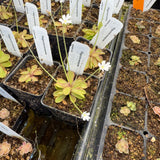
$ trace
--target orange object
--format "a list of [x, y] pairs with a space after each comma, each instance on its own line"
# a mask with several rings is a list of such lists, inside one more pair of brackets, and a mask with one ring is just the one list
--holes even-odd
[[133, 8], [137, 9], [138, 11], [138, 9], [142, 11], [143, 11], [144, 1], [145, 0], [133, 0]]

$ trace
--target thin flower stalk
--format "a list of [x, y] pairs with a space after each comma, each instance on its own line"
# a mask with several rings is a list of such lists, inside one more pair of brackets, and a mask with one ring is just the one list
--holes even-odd
[[[67, 48], [65, 39], [64, 28], [64, 24], [63, 26], [63, 30], [62, 31], [63, 35], [63, 39], [65, 51], [66, 56], [67, 60], [68, 70], [70, 71], [69, 63], [68, 58]], [[61, 4], [61, 17], [62, 15], [62, 8], [63, 10], [62, 2]]]
[[51, 13], [50, 14], [51, 18], [55, 27], [56, 36], [58, 48], [60, 58], [64, 72], [67, 79], [67, 81], [69, 81], [67, 75], [63, 61], [61, 52], [60, 47], [58, 35], [57, 30], [54, 19]]

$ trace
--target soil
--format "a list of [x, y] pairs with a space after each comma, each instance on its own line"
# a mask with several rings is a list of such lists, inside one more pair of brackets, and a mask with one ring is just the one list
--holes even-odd
[[0, 105], [0, 110], [3, 110], [1, 109], [6, 108], [10, 113], [10, 115], [4, 119], [1, 119], [0, 117], [0, 121], [3, 122], [4, 120], [8, 121], [8, 126], [12, 128], [13, 128], [14, 124], [15, 126], [16, 121], [20, 115], [24, 108], [23, 106], [11, 100], [5, 98], [1, 96], [0, 95], [1, 107]]
[[[155, 136], [160, 139], [160, 133], [158, 125], [159, 126], [160, 125], [160, 121], [158, 120], [159, 118], [159, 116], [155, 114], [152, 108], [153, 106], [157, 106], [153, 104], [152, 103], [152, 107], [149, 105], [148, 110], [148, 122], [147, 123], [148, 131]], [[160, 108], [160, 105], [159, 106]]]
[[132, 7], [130, 14], [131, 17], [140, 18], [146, 20], [155, 21], [159, 22], [160, 20], [160, 11], [151, 9], [145, 12], [140, 11], [142, 10], [137, 10], [133, 8]]
[[[18, 80], [20, 76], [20, 72], [26, 70], [27, 67], [30, 67], [36, 64], [36, 66], [37, 64], [39, 69], [40, 67], [37, 63], [35, 59], [29, 58], [28, 58], [26, 63], [20, 66], [20, 68], [17, 72], [16, 70], [15, 74], [5, 83], [9, 86], [13, 88], [27, 92], [31, 93], [29, 94], [39, 95], [43, 93], [45, 88], [46, 88], [48, 84], [51, 79], [48, 75], [48, 74], [43, 71], [43, 69], [41, 69], [43, 72], [43, 74], [39, 76], [38, 75], [38, 80], [37, 82], [33, 82], [31, 81], [27, 83], [23, 82], [18, 82]], [[52, 66], [51, 67], [44, 64], [43, 65], [43, 66], [49, 73], [53, 75], [54, 74], [56, 70], [58, 65], [56, 64], [55, 64]]]
[[99, 8], [97, 5], [93, 5], [88, 14], [88, 15], [85, 20], [92, 21], [90, 22], [97, 23], [98, 22]]
[[158, 38], [152, 38], [151, 40], [151, 44], [150, 51], [151, 49], [151, 54], [155, 54], [160, 55], [160, 39]]
[[[143, 52], [139, 52], [133, 49], [134, 50], [128, 49], [124, 50], [123, 51], [122, 56], [120, 60], [121, 65], [129, 69], [140, 71], [147, 71], [148, 61], [148, 56], [147, 54]], [[139, 63], [135, 65], [130, 65], [131, 56], [136, 56], [140, 57], [141, 63]]]
[[[10, 19], [2, 20], [0, 17], [0, 24], [8, 25], [12, 26], [11, 25], [15, 24], [15, 22], [16, 22], [14, 9], [11, 7], [9, 7], [8, 12], [11, 13], [12, 13], [13, 17], [9, 18]], [[22, 15], [22, 13], [16, 12], [17, 16], [16, 14], [17, 17], [17, 21]], [[3, 5], [6, 7], [8, 6]]]
[[153, 37], [155, 37], [160, 38], [160, 34], [156, 33], [157, 27], [160, 27], [160, 23], [151, 23], [151, 27], [152, 25], [151, 29], [151, 33]]
[[[64, 101], [60, 103], [55, 103], [53, 95], [53, 93], [55, 90], [54, 83], [52, 83], [48, 91], [43, 100], [43, 103], [47, 105], [58, 109], [75, 115], [79, 116], [79, 113], [72, 103], [70, 102], [69, 97], [66, 97]], [[79, 107], [82, 112], [86, 111], [89, 112], [94, 98], [94, 96], [96, 92], [98, 84], [98, 79], [93, 78], [89, 78], [91, 79], [87, 80], [88, 88], [87, 87], [86, 92], [85, 99], [81, 100], [77, 99], [76, 103], [78, 107]], [[65, 76], [63, 71], [62, 68], [58, 70], [58, 76], [57, 74], [56, 79], [59, 78], [61, 78], [65, 79]], [[80, 76], [84, 79], [86, 79], [87, 76], [84, 75]]]
[[154, 142], [151, 141], [151, 137], [149, 140], [148, 138], [147, 145], [147, 160], [155, 160], [159, 158], [160, 156], [159, 147], [160, 149], [160, 138], [156, 138], [156, 141]]
[[[123, 129], [119, 127], [111, 126], [108, 129], [107, 134], [105, 140], [104, 148], [103, 153], [103, 160], [140, 160], [144, 158], [143, 149], [143, 138], [138, 133]], [[125, 138], [125, 140], [127, 140], [129, 144], [129, 154], [121, 153], [120, 153], [117, 151], [115, 146], [116, 144], [121, 138]]]
[[124, 69], [123, 66], [120, 70], [120, 71], [117, 81], [117, 85], [116, 87], [118, 91], [123, 92], [129, 94], [133, 96], [142, 97], [144, 97], [144, 90], [143, 92], [144, 86], [145, 86], [147, 82], [146, 81], [146, 77], [145, 75], [138, 72], [132, 71], [128, 69]]
[[22, 145], [23, 141], [19, 139], [11, 137], [5, 136], [1, 141], [1, 143], [5, 142], [9, 142], [7, 143], [11, 144], [11, 148], [10, 152], [6, 155], [5, 154], [2, 158], [1, 156], [1, 160], [12, 160], [10, 159], [17, 160], [29, 160], [32, 153], [29, 153], [25, 154], [22, 156], [18, 150], [18, 148]]
[[[130, 34], [126, 34], [125, 42], [125, 46], [131, 49], [133, 49], [141, 51], [148, 52], [149, 46], [149, 38], [146, 36], [145, 36], [138, 34], [128, 33]], [[139, 44], [137, 43], [133, 43], [131, 39], [130, 40], [130, 36], [137, 36], [135, 37], [139, 38], [140, 42]]]
[[[146, 105], [145, 101], [134, 98], [126, 95], [120, 94], [116, 94], [114, 97], [112, 104], [111, 120], [116, 123], [121, 125], [130, 127], [137, 130], [142, 130], [144, 128], [145, 112], [145, 105]], [[131, 113], [127, 116], [126, 116], [120, 112], [121, 107], [127, 106], [127, 101], [133, 102], [136, 103], [136, 111], [131, 111]]]
[[[132, 18], [133, 19], [129, 19], [128, 24], [128, 31], [135, 34], [145, 34], [146, 35], [150, 33], [150, 23], [146, 21], [141, 20]], [[141, 27], [141, 25], [144, 27], [146, 28], [137, 28], [139, 27], [137, 26]]]
[[[43, 17], [40, 23], [40, 27], [46, 28], [48, 23], [49, 23], [50, 17], [46, 16], [47, 15], [41, 14], [39, 12], [39, 17], [43, 15], [44, 15], [44, 19]], [[28, 28], [28, 23], [26, 26], [25, 23], [27, 22], [27, 18], [25, 14], [20, 20], [18, 23], [19, 26], [21, 27]]]

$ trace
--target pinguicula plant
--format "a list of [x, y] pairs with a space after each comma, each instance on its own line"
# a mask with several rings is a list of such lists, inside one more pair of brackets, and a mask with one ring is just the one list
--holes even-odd
[[131, 112], [132, 111], [136, 111], [136, 103], [135, 103], [131, 101], [127, 101], [127, 106], [121, 107], [120, 112], [121, 113], [125, 115], [126, 116], [128, 116]]
[[131, 38], [129, 39], [131, 39], [133, 43], [138, 44], [140, 44], [140, 40], [137, 36], [133, 35], [129, 37]]
[[141, 30], [146, 28], [145, 27], [143, 24], [143, 21], [139, 21], [141, 22], [138, 22], [135, 24], [139, 30], [139, 31], [143, 31]]
[[25, 40], [23, 39], [29, 40], [33, 39], [33, 36], [29, 34], [27, 34], [27, 30], [24, 29], [22, 32], [14, 31], [13, 30], [13, 34], [16, 40], [19, 47], [20, 48], [26, 48], [27, 46], [27, 44]]
[[21, 73], [21, 75], [18, 80], [20, 82], [26, 82], [27, 83], [31, 81], [34, 82], [38, 81], [38, 77], [36, 77], [43, 74], [41, 73], [43, 73], [41, 69], [40, 68], [39, 69], [37, 65], [33, 65], [33, 66], [27, 68], [27, 70], [23, 71], [21, 71], [20, 75]]
[[158, 59], [154, 64], [158, 66], [160, 66], [160, 56]]
[[133, 55], [133, 57], [132, 55], [130, 59], [131, 59], [129, 62], [130, 65], [135, 66], [133, 65], [137, 65], [143, 62], [140, 60], [140, 57]]
[[98, 67], [98, 63], [100, 63], [104, 60], [103, 59], [102, 55], [106, 55], [105, 54], [101, 49], [97, 49], [94, 47], [90, 49], [90, 54], [87, 62], [85, 68], [85, 70], [89, 68], [90, 69], [92, 69]]
[[9, 54], [5, 54], [1, 49], [1, 44], [0, 47], [0, 78], [5, 78], [7, 76], [7, 72], [6, 68], [13, 66], [12, 65], [12, 64], [10, 60], [10, 55]]
[[91, 40], [96, 34], [98, 31], [98, 27], [95, 25], [93, 25], [91, 29], [85, 29], [87, 28], [82, 29], [82, 32], [84, 32], [84, 36], [82, 36], [88, 40]]
[[0, 19], [5, 20], [6, 20], [13, 17], [13, 14], [9, 12], [8, 12], [6, 7], [2, 5], [0, 5]]
[[127, 140], [123, 138], [121, 139], [117, 142], [115, 146], [116, 148], [119, 152], [120, 153], [130, 154], [129, 153], [129, 145]]

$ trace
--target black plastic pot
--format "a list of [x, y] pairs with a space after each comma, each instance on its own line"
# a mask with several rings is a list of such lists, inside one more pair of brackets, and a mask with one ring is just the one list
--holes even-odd
[[[65, 112], [55, 108], [54, 106], [50, 106], [44, 103], [45, 96], [46, 96], [50, 89], [53, 82], [53, 80], [51, 80], [51, 81], [46, 90], [46, 91], [41, 100], [42, 105], [47, 108], [52, 112], [53, 116], [59, 118], [64, 121], [68, 122], [73, 125], [77, 125], [75, 124], [81, 125], [85, 123], [79, 116], [73, 115], [70, 113]], [[99, 88], [100, 88], [101, 81], [95, 76], [93, 76], [91, 77], [97, 80], [98, 80], [98, 84], [96, 93], [95, 93], [94, 97], [90, 110], [90, 114], [92, 114], [93, 109], [96, 108], [96, 104], [95, 103], [96, 99], [98, 99], [98, 93], [100, 92]], [[89, 74], [85, 74], [83, 75], [89, 76]], [[61, 68], [60, 66], [59, 71]], [[57, 72], [58, 74], [58, 71]], [[55, 77], [56, 79], [56, 76]]]

